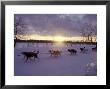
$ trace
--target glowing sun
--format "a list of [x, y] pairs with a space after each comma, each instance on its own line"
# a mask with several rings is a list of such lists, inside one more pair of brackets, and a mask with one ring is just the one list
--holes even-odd
[[54, 41], [59, 42], [64, 42], [65, 41], [65, 37], [61, 36], [55, 36], [54, 39]]

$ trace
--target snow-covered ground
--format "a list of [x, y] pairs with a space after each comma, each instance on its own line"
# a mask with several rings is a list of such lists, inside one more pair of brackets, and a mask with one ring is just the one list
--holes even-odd
[[[52, 44], [40, 43], [29, 43], [31, 44], [25, 43], [17, 43], [17, 44], [14, 50], [14, 75], [17, 76], [96, 76], [97, 74], [97, 52], [93, 52], [91, 48], [95, 47], [95, 45], [89, 45], [85, 44], [81, 45], [79, 44], [75, 44], [71, 46], [70, 45], [68, 46], [64, 44], [59, 43], [51, 45]], [[24, 57], [21, 53], [21, 52], [28, 51], [36, 51], [39, 50], [39, 59], [33, 60], [27, 61], [29, 62], [25, 62]], [[53, 57], [48, 54], [48, 50], [50, 50], [51, 49], [57, 49], [62, 51], [61, 56], [55, 57]], [[77, 50], [77, 54], [75, 55], [70, 55], [70, 53], [66, 50], [69, 49], [70, 49], [73, 48]], [[80, 48], [82, 47], [86, 47], [84, 48], [88, 49], [87, 53], [80, 53]]]

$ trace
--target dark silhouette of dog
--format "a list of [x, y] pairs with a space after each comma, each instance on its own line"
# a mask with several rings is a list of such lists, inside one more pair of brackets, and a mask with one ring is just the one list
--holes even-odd
[[92, 51], [97, 51], [97, 46], [93, 48], [92, 47]]
[[84, 52], [85, 48], [85, 47], [81, 48], [80, 47], [80, 52]]
[[83, 48], [80, 48], [80, 53], [86, 53], [87, 55], [88, 50], [88, 48], [87, 50], [84, 46]]
[[68, 49], [68, 53], [69, 52], [72, 54], [76, 54], [77, 52], [77, 50], [73, 49]]
[[38, 56], [39, 52], [38, 50], [37, 53], [33, 52], [23, 52], [20, 54], [24, 55], [24, 59], [27, 59], [24, 61], [28, 62], [26, 61], [31, 60], [32, 56], [35, 61], [35, 57], [36, 58], [40, 59], [39, 58]]

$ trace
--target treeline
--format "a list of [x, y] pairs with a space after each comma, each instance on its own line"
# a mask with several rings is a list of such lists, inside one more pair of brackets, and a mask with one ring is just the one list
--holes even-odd
[[[14, 40], [17, 42], [25, 42], [38, 43], [56, 43], [56, 41], [48, 40]], [[97, 42], [86, 42], [74, 41], [64, 41], [63, 43], [78, 44], [95, 44], [96, 46]]]

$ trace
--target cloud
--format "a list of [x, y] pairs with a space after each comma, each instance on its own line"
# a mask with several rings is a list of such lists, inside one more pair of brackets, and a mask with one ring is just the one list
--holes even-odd
[[80, 35], [80, 31], [82, 26], [83, 26], [84, 23], [89, 23], [97, 26], [97, 15], [95, 14], [16, 14], [15, 17], [15, 22], [18, 18], [19, 17], [23, 18], [23, 22], [28, 26], [24, 29], [24, 31], [28, 31], [26, 32], [32, 34], [47, 35], [52, 35], [61, 34], [65, 36], [76, 36]]

